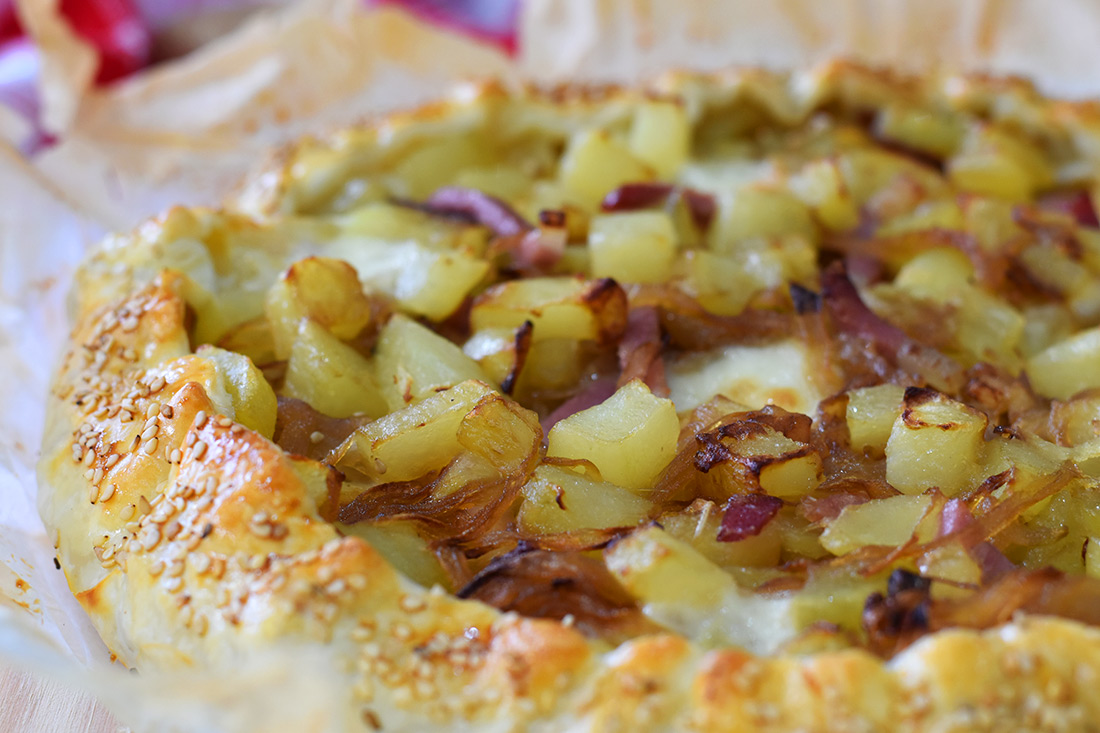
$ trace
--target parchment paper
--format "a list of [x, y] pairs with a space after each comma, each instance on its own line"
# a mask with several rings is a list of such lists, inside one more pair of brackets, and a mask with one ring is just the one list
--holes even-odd
[[917, 71], [938, 68], [1026, 74], [1053, 95], [1100, 95], [1100, 4], [1085, 0], [737, 0], [527, 0], [520, 15], [521, 41], [517, 59], [424, 25], [388, 6], [365, 11], [357, 0], [310, 0], [256, 18], [236, 32], [193, 54], [106, 90], [90, 90], [90, 54], [55, 12], [57, 0], [28, 0], [19, 5], [27, 26], [43, 50], [45, 120], [63, 142], [28, 166], [7, 148], [0, 153], [0, 374], [0, 536], [0, 656], [97, 692], [124, 722], [140, 730], [250, 731], [271, 723], [277, 730], [339, 730], [339, 721], [325, 719], [325, 670], [313, 668], [307, 655], [261, 660], [221, 678], [135, 676], [112, 669], [106, 651], [54, 568], [52, 546], [34, 510], [34, 467], [48, 380], [66, 332], [64, 300], [72, 270], [82, 252], [106, 230], [127, 228], [173, 203], [218, 203], [269, 148], [305, 131], [336, 126], [435, 98], [460, 79], [487, 76], [542, 81], [639, 81], [671, 68], [712, 69], [736, 63], [796, 68], [837, 55]]

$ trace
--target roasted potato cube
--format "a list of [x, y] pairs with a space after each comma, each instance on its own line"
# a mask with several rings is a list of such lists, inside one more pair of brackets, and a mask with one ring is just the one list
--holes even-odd
[[906, 233], [930, 230], [959, 230], [964, 228], [965, 222], [961, 208], [954, 199], [947, 200], [933, 200], [919, 205], [911, 211], [892, 218], [877, 229], [876, 236], [881, 237], [895, 236]]
[[652, 526], [638, 530], [607, 548], [604, 555], [608, 568], [632, 596], [638, 600], [645, 614], [654, 621], [707, 647], [739, 646], [753, 653], [769, 653], [794, 636], [798, 629], [791, 614], [791, 601], [785, 598], [767, 598], [740, 589], [731, 577], [690, 546], [674, 538], [658, 527]]
[[740, 243], [756, 239], [770, 239], [791, 235], [797, 235], [810, 242], [815, 242], [819, 236], [808, 206], [788, 191], [760, 186], [748, 186], [719, 198], [719, 212], [716, 220], [712, 247], [719, 252], [729, 252], [736, 251]]
[[311, 256], [292, 265], [269, 291], [266, 299], [265, 312], [271, 323], [276, 355], [281, 359], [286, 359], [298, 334], [300, 321], [307, 317], [340, 339], [346, 340], [355, 337], [370, 321], [371, 305], [363, 292], [355, 269], [345, 261]]
[[488, 384], [471, 379], [372, 422], [356, 430], [337, 452], [339, 463], [348, 465], [370, 478], [385, 482], [405, 481], [415, 479], [446, 466], [462, 447], [457, 436], [464, 417], [473, 410], [484, 397], [494, 392]]
[[618, 284], [608, 279], [588, 280], [576, 277], [545, 277], [510, 281], [492, 286], [474, 300], [470, 315], [471, 328], [475, 331], [492, 328], [517, 328], [527, 321], [533, 324], [532, 339], [536, 342], [552, 339], [573, 339], [606, 342], [617, 340], [625, 328], [627, 312], [626, 294]]
[[902, 411], [895, 421], [885, 449], [887, 482], [905, 494], [918, 494], [936, 486], [946, 496], [953, 496], [968, 489], [976, 479], [975, 468], [982, 462], [985, 430], [988, 421], [984, 413], [929, 389], [909, 388], [905, 392]]
[[862, 206], [901, 181], [925, 198], [941, 197], [948, 193], [948, 187], [937, 172], [905, 155], [872, 148], [855, 148], [841, 153], [837, 158], [837, 163], [849, 192], [857, 206]]
[[483, 254], [488, 244], [488, 233], [484, 228], [464, 222], [431, 215], [411, 207], [381, 202], [376, 202], [356, 209], [336, 219], [342, 233], [397, 244], [411, 240], [434, 251], [465, 251], [474, 254]]
[[358, 537], [370, 544], [390, 564], [409, 579], [429, 589], [436, 585], [454, 591], [448, 577], [428, 543], [418, 532], [415, 523], [407, 520], [389, 520], [378, 522], [364, 522], [337, 525], [343, 534]]
[[635, 526], [646, 518], [651, 507], [650, 502], [625, 489], [605, 481], [595, 480], [576, 471], [552, 465], [540, 465], [522, 490], [523, 499], [517, 519], [518, 525], [523, 532], [534, 535], [569, 532], [577, 530]]
[[828, 523], [820, 538], [821, 545], [835, 555], [843, 555], [865, 546], [873, 545], [895, 547], [903, 545], [912, 538], [922, 520], [927, 514], [932, 502], [929, 495], [901, 495], [868, 501], [864, 503], [844, 507], [838, 516]]
[[959, 119], [946, 112], [940, 112], [927, 109], [916, 109], [896, 104], [885, 107], [876, 118], [876, 129], [882, 137], [899, 142], [908, 147], [939, 157], [948, 157], [962, 144], [964, 137], [964, 128]]
[[547, 456], [589, 460], [596, 466], [605, 480], [629, 489], [642, 490], [651, 488], [657, 477], [675, 455], [679, 431], [679, 423], [672, 400], [655, 397], [641, 380], [632, 380], [601, 404], [574, 414], [556, 423], [549, 432]]
[[1100, 538], [1094, 537], [1088, 537], [1085, 549], [1085, 573], [1089, 576], [1095, 578], [1100, 579]]
[[851, 390], [848, 394], [846, 417], [852, 449], [882, 456], [892, 431], [895, 421], [901, 412], [905, 389], [889, 383], [865, 388]]
[[380, 332], [374, 356], [376, 378], [389, 411], [397, 410], [467, 380], [491, 381], [477, 363], [464, 354], [458, 346], [406, 316], [396, 313]]
[[611, 137], [605, 130], [587, 129], [576, 134], [570, 141], [560, 163], [560, 181], [575, 200], [589, 210], [595, 210], [608, 193], [626, 183], [651, 180], [655, 178], [655, 170], [635, 156], [627, 146]]
[[836, 162], [830, 159], [823, 159], [809, 163], [797, 174], [790, 179], [789, 184], [792, 192], [809, 207], [824, 227], [837, 231], [841, 231], [853, 228], [859, 223], [859, 209], [848, 191]]
[[611, 277], [624, 282], [652, 283], [665, 281], [670, 277], [677, 244], [672, 220], [667, 213], [656, 211], [639, 211], [596, 216], [592, 220], [589, 233], [590, 267], [594, 277]]
[[689, 545], [712, 562], [724, 569], [748, 567], [774, 567], [779, 563], [782, 546], [781, 523], [773, 521], [768, 523], [759, 534], [734, 541], [717, 541], [723, 515], [722, 508], [712, 502], [699, 499], [684, 510], [661, 515], [658, 522], [669, 535]]
[[215, 364], [219, 382], [230, 397], [235, 420], [270, 439], [274, 433], [277, 409], [277, 398], [262, 373], [248, 357], [204, 344], [197, 351], [198, 356], [211, 360]]
[[484, 134], [469, 134], [424, 142], [415, 150], [403, 157], [386, 181], [395, 195], [416, 199], [428, 198], [439, 187], [451, 183], [461, 170], [493, 163], [495, 155], [491, 144]]
[[712, 497], [719, 500], [738, 494], [762, 491], [772, 496], [793, 498], [803, 496], [813, 491], [822, 481], [822, 464], [820, 455], [808, 444], [794, 440], [768, 425], [753, 423], [743, 431], [732, 432], [720, 439], [728, 458], [709, 469], [707, 479]]
[[283, 388], [284, 395], [304, 400], [317, 410], [331, 417], [340, 418], [362, 413], [375, 418], [387, 413], [386, 402], [374, 376], [374, 368], [370, 361], [317, 324], [303, 319], [290, 353]]
[[975, 151], [961, 154], [948, 161], [947, 172], [951, 182], [964, 191], [977, 194], [997, 197], [1014, 202], [1024, 202], [1032, 196], [1034, 184], [1027, 171], [1020, 163], [1005, 155], [990, 151]]
[[1076, 333], [1054, 344], [1027, 360], [1026, 371], [1033, 387], [1044, 396], [1065, 400], [1085, 390], [1100, 387], [1100, 326]]
[[1057, 438], [1059, 444], [1072, 447], [1100, 439], [1100, 390], [1093, 389], [1080, 393], [1068, 401], [1057, 401], [1052, 405], [1050, 413], [1050, 425]]
[[630, 150], [638, 159], [652, 167], [658, 179], [669, 180], [674, 178], [687, 159], [690, 151], [691, 133], [689, 122], [683, 106], [672, 102], [662, 101], [650, 101], [642, 104], [637, 108], [630, 130], [628, 143]]

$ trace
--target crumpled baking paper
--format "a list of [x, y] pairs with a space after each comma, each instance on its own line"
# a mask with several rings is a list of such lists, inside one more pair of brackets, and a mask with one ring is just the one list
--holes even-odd
[[1100, 95], [1100, 4], [1085, 0], [1039, 3], [1032, 0], [775, 0], [766, 4], [749, 0], [527, 0], [520, 15], [520, 50], [516, 58], [421, 23], [388, 6], [366, 10], [358, 0], [308, 0], [262, 15], [195, 53], [106, 89], [91, 89], [90, 51], [63, 25], [55, 0], [24, 0], [19, 10], [43, 52], [43, 119], [63, 141], [29, 165], [8, 147], [0, 152], [0, 362], [0, 542], [0, 657], [96, 694], [125, 724], [142, 731], [341, 730], [341, 720], [326, 717], [326, 671], [312, 664], [307, 650], [279, 651], [222, 675], [134, 676], [117, 669], [53, 565], [52, 544], [34, 510], [34, 471], [48, 381], [68, 329], [63, 302], [78, 257], [105, 231], [128, 228], [174, 203], [213, 204], [226, 198], [270, 148], [303, 133], [343, 125], [436, 98], [461, 79], [492, 76], [507, 80], [637, 82], [674, 68], [712, 69], [735, 64], [796, 68], [837, 56], [910, 70], [978, 70], [1029, 75], [1048, 93], [1066, 96]]

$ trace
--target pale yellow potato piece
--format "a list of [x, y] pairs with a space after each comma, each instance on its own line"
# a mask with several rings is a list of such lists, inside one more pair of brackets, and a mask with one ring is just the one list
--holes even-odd
[[508, 281], [491, 287], [477, 297], [471, 309], [470, 322], [474, 332], [492, 328], [516, 328], [529, 320], [533, 326], [532, 340], [566, 339], [607, 341], [621, 333], [626, 324], [626, 298], [621, 288], [609, 280], [589, 280], [577, 277], [562, 276]]
[[933, 391], [909, 389], [906, 393], [902, 411], [895, 421], [885, 449], [887, 482], [905, 494], [918, 494], [936, 486], [946, 496], [953, 496], [969, 488], [975, 480], [975, 469], [981, 463], [987, 418], [977, 410]]
[[265, 312], [271, 324], [276, 355], [281, 359], [287, 359], [303, 318], [308, 318], [323, 327], [339, 339], [352, 339], [370, 322], [371, 305], [363, 292], [355, 269], [346, 262], [333, 258], [311, 257], [299, 261], [290, 267], [269, 291], [265, 303]]
[[762, 433], [735, 440], [725, 438], [722, 442], [732, 454], [742, 460], [712, 469], [712, 482], [719, 487], [721, 499], [733, 494], [751, 492], [759, 489], [772, 496], [791, 498], [801, 497], [811, 492], [820, 484], [822, 477], [822, 465], [820, 456], [805, 444], [796, 441], [766, 425]]
[[689, 545], [708, 559], [724, 569], [748, 567], [774, 567], [779, 563], [782, 549], [782, 523], [774, 520], [768, 523], [759, 534], [731, 542], [717, 541], [718, 534], [724, 512], [721, 507], [710, 501], [698, 500], [682, 511], [663, 514], [657, 521], [669, 535]]
[[902, 105], [891, 105], [884, 108], [875, 119], [880, 136], [902, 143], [907, 146], [940, 157], [950, 156], [962, 144], [964, 136], [964, 128], [960, 121], [949, 113], [910, 108]]
[[881, 456], [890, 437], [895, 421], [901, 412], [905, 388], [890, 383], [852, 390], [848, 394], [846, 417], [852, 448], [857, 451], [867, 451]]
[[644, 613], [654, 621], [707, 647], [737, 646], [758, 654], [771, 653], [797, 633], [798, 627], [792, 614], [792, 601], [787, 598], [768, 598], [740, 589], [732, 577], [690, 546], [655, 526], [638, 530], [608, 547], [604, 554], [608, 568], [630, 594], [638, 600]]
[[386, 180], [397, 195], [415, 199], [425, 199], [439, 187], [451, 183], [460, 171], [493, 163], [495, 155], [493, 146], [484, 134], [470, 134], [463, 136], [456, 136], [425, 142], [414, 151], [404, 157]]
[[563, 185], [574, 199], [589, 210], [595, 210], [606, 195], [625, 183], [653, 180], [656, 174], [653, 168], [634, 155], [627, 146], [611, 137], [605, 130], [587, 129], [576, 134], [570, 141], [560, 163], [559, 177]]
[[487, 245], [488, 232], [481, 227], [428, 214], [410, 207], [381, 202], [375, 202], [351, 211], [336, 220], [342, 232], [375, 240], [384, 240], [395, 244], [411, 240], [430, 249], [440, 251], [460, 250], [482, 255]]
[[818, 219], [826, 228], [840, 231], [854, 228], [859, 222], [859, 212], [858, 207], [848, 190], [836, 162], [830, 159], [823, 159], [811, 162], [789, 180], [791, 191], [803, 202], [809, 206]]
[[782, 189], [757, 186], [750, 186], [719, 197], [719, 206], [712, 246], [718, 252], [728, 252], [736, 250], [739, 243], [755, 239], [768, 239], [790, 235], [798, 235], [812, 242], [818, 239], [817, 228], [811, 216], [809, 207], [793, 194]]
[[933, 229], [948, 229], [955, 230], [964, 228], [965, 222], [961, 208], [954, 199], [934, 200], [919, 205], [913, 211], [894, 217], [877, 229], [876, 235], [880, 237], [899, 235], [905, 233]]
[[520, 505], [517, 522], [523, 532], [533, 534], [552, 534], [579, 530], [635, 526], [647, 517], [651, 506], [650, 502], [625, 489], [608, 482], [595, 480], [568, 468], [541, 464], [522, 490], [523, 499]]
[[997, 197], [1014, 202], [1024, 202], [1032, 196], [1034, 184], [1026, 169], [1016, 161], [1005, 155], [990, 151], [977, 151], [962, 154], [948, 161], [947, 174], [952, 183], [965, 192]]
[[865, 503], [844, 507], [838, 516], [829, 523], [820, 538], [821, 545], [835, 555], [843, 555], [865, 546], [873, 545], [896, 547], [905, 544], [915, 533], [918, 525], [931, 506], [931, 497], [927, 495], [902, 495], [869, 501]]
[[415, 523], [403, 520], [392, 520], [377, 523], [363, 522], [336, 525], [344, 535], [359, 537], [368, 543], [388, 562], [409, 579], [428, 589], [436, 585], [453, 591], [449, 578], [425, 539], [419, 535]]
[[368, 359], [312, 321], [304, 320], [300, 323], [298, 335], [291, 349], [282, 391], [285, 395], [304, 400], [319, 412], [338, 418], [363, 413], [373, 417], [384, 415], [388, 411], [385, 400], [374, 377], [374, 367]]
[[461, 449], [458, 433], [463, 420], [483, 398], [495, 392], [487, 383], [470, 380], [360, 427], [337, 452], [353, 467], [370, 478], [385, 482], [412, 480], [444, 467]]
[[574, 414], [556, 423], [549, 433], [547, 455], [573, 459], [585, 459], [595, 464], [604, 479], [625, 488], [640, 490], [651, 488], [661, 471], [668, 465], [675, 453], [679, 434], [679, 421], [672, 400], [655, 397], [641, 380], [632, 380], [601, 404]]
[[1026, 371], [1033, 387], [1044, 396], [1065, 400], [1082, 391], [1100, 386], [1100, 326], [1076, 333], [1054, 344], [1027, 360]]
[[649, 101], [638, 106], [630, 129], [628, 144], [631, 152], [640, 160], [652, 167], [659, 179], [672, 180], [686, 161], [690, 152], [691, 132], [689, 121], [682, 105], [665, 101]]
[[198, 356], [211, 360], [215, 364], [217, 374], [233, 405], [233, 414], [236, 421], [270, 439], [274, 433], [277, 411], [277, 399], [275, 393], [258, 368], [246, 356], [203, 344], [197, 351]]
[[639, 211], [595, 216], [591, 221], [588, 240], [591, 274], [596, 277], [611, 277], [623, 282], [655, 283], [669, 280], [677, 246], [676, 235], [672, 221], [667, 213], [660, 211]]
[[1088, 537], [1085, 552], [1085, 573], [1089, 576], [1095, 578], [1100, 579], [1100, 538], [1094, 537]]
[[858, 148], [842, 152], [837, 158], [837, 163], [849, 192], [858, 207], [866, 204], [872, 197], [895, 184], [899, 178], [906, 179], [922, 190], [927, 197], [932, 198], [948, 193], [949, 189], [937, 172], [905, 155], [873, 148]]
[[374, 355], [375, 375], [389, 411], [397, 410], [467, 380], [492, 381], [481, 367], [452, 342], [404, 315], [395, 314], [380, 332]]

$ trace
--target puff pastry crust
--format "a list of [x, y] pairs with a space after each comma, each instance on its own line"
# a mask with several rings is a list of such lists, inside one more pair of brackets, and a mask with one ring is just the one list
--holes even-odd
[[[209, 298], [230, 294], [251, 310], [288, 264], [314, 251], [307, 219], [323, 217], [378, 171], [390, 172], [426, 139], [447, 139], [484, 124], [487, 115], [508, 105], [533, 135], [615, 123], [645, 96], [621, 90], [506, 91], [490, 85], [429, 108], [290, 147], [223, 212], [178, 209], [102, 244], [80, 270], [73, 297], [75, 328], [53, 385], [40, 474], [40, 510], [58, 539], [58, 556], [73, 591], [118, 659], [138, 669], [192, 667], [229, 662], [269, 645], [300, 644], [321, 651], [343, 675], [347, 730], [836, 731], [1092, 730], [1100, 726], [1100, 631], [1075, 621], [1024, 614], [996, 628], [936, 630], [887, 660], [858, 648], [760, 656], [736, 649], [707, 649], [674, 633], [649, 633], [615, 645], [587, 637], [566, 621], [526, 618], [421, 586], [402, 576], [362, 538], [341, 535], [324, 506], [339, 479], [334, 468], [280, 449], [263, 427], [245, 425], [224, 364], [195, 345], [195, 315]], [[900, 80], [843, 63], [788, 77], [759, 72], [673, 77], [656, 86], [657, 93], [679, 95], [697, 118], [724, 105], [750, 104], [779, 128], [809, 125], [815, 113], [837, 107], [879, 109], [889, 105], [937, 103], [979, 110], [1029, 131], [1056, 129], [1058, 144], [1075, 146], [1084, 162], [1100, 148], [1100, 122], [1092, 105], [1047, 102], [1023, 82], [985, 79]], [[202, 279], [192, 265], [187, 242], [202, 241], [215, 262]]]

